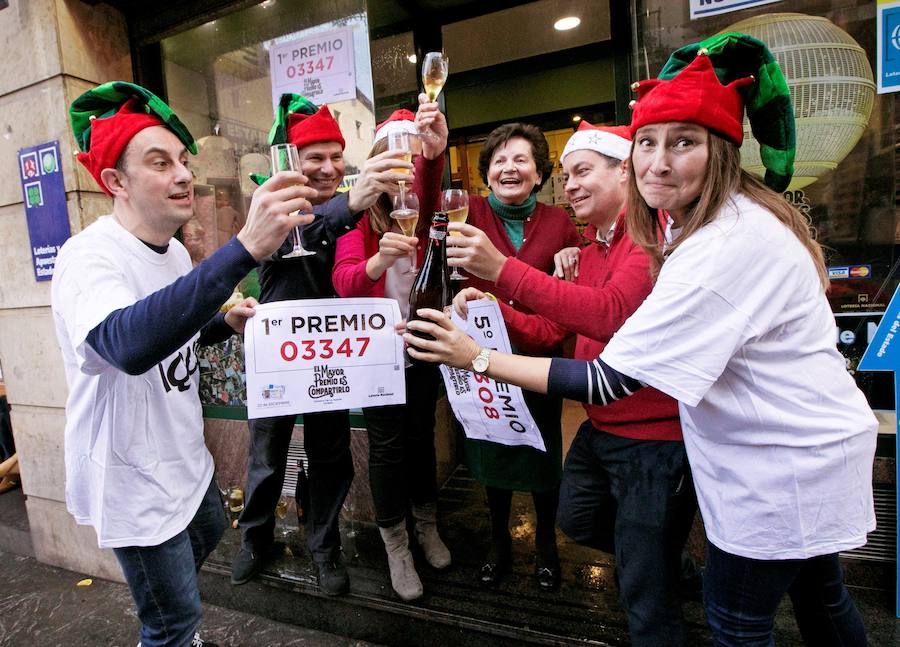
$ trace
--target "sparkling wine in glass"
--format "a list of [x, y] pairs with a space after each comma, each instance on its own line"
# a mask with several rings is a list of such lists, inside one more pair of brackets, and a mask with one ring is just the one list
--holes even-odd
[[244, 505], [244, 494], [242, 489], [236, 486], [232, 486], [226, 489], [226, 500], [230, 513], [237, 514], [243, 511]]
[[[393, 132], [388, 134], [388, 150], [393, 151], [400, 151], [404, 154], [398, 159], [408, 162], [412, 162], [412, 150], [411, 133], [403, 131]], [[395, 173], [409, 174], [410, 170], [404, 167], [390, 169]], [[405, 181], [399, 181], [400, 191], [400, 197], [403, 201], [405, 190]]]
[[[443, 192], [442, 197], [442, 211], [448, 212], [448, 218], [450, 223], [456, 222], [465, 223], [468, 215], [468, 195], [466, 191], [459, 189], [448, 189]], [[458, 267], [454, 267], [450, 276], [451, 280], [456, 280], [458, 281], [467, 280], [467, 277], [460, 272]], [[457, 232], [450, 231], [449, 236], [461, 235]]]
[[449, 63], [447, 57], [441, 52], [430, 52], [425, 55], [422, 68], [422, 78], [425, 91], [430, 101], [434, 102], [440, 93], [447, 79]]
[[[416, 228], [419, 216], [419, 203], [417, 194], [410, 192], [405, 195], [401, 194], [393, 198], [393, 209], [390, 215], [397, 223], [404, 235], [411, 237], [415, 236]], [[416, 253], [414, 249], [410, 254], [410, 268], [407, 273], [416, 273]]]
[[[294, 171], [300, 171], [300, 164], [298, 151], [296, 145], [287, 143], [289, 144], [277, 144], [272, 146], [270, 150], [272, 171], [274, 173], [287, 170]], [[301, 237], [301, 226], [292, 228], [291, 237], [293, 248], [291, 252], [283, 256], [283, 258], [293, 258], [313, 255], [317, 252], [307, 250], [302, 246]]]

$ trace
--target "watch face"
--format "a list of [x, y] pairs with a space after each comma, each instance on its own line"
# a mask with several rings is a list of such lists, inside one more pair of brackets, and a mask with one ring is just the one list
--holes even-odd
[[472, 362], [473, 368], [476, 372], [483, 372], [487, 369], [488, 365], [488, 358], [482, 355], [478, 355]]

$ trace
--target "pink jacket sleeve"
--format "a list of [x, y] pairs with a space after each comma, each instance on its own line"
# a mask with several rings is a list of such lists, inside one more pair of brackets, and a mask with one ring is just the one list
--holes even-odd
[[332, 280], [336, 293], [342, 297], [367, 296], [384, 296], [384, 276], [373, 282], [366, 273], [366, 265], [368, 258], [365, 247], [366, 236], [375, 236], [368, 222], [368, 215], [364, 215], [357, 224], [356, 228], [340, 237], [337, 242], [335, 254], [335, 262], [332, 272]]

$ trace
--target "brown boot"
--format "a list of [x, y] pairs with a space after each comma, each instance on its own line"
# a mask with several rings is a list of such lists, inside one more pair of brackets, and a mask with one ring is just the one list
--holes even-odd
[[423, 595], [423, 589], [421, 581], [416, 571], [412, 555], [409, 549], [408, 537], [405, 520], [396, 525], [388, 528], [378, 528], [385, 544], [388, 560], [392, 587], [399, 597], [405, 601], [415, 600]]
[[451, 554], [439, 535], [436, 523], [436, 503], [413, 505], [413, 516], [415, 520], [415, 532], [416, 538], [424, 553], [427, 561], [434, 569], [442, 569], [448, 567], [451, 563]]

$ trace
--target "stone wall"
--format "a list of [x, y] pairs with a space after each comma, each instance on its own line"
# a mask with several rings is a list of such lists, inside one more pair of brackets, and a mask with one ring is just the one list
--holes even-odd
[[132, 80], [132, 69], [126, 25], [121, 13], [104, 4], [89, 5], [77, 0], [11, 0], [8, 7], [0, 11], [0, 39], [6, 44], [0, 66], [0, 175], [6, 180], [0, 184], [0, 298], [0, 362], [7, 388], [35, 554], [43, 562], [119, 580], [121, 572], [111, 551], [100, 551], [92, 528], [77, 526], [65, 507], [63, 443], [64, 409], [67, 392], [61, 357], [54, 331], [50, 307], [50, 283], [35, 281], [17, 163], [19, 149], [59, 139], [70, 223], [73, 235], [111, 208], [111, 202], [98, 190], [89, 174], [74, 160], [75, 144], [68, 124], [68, 105], [80, 94], [96, 84], [112, 80]]

